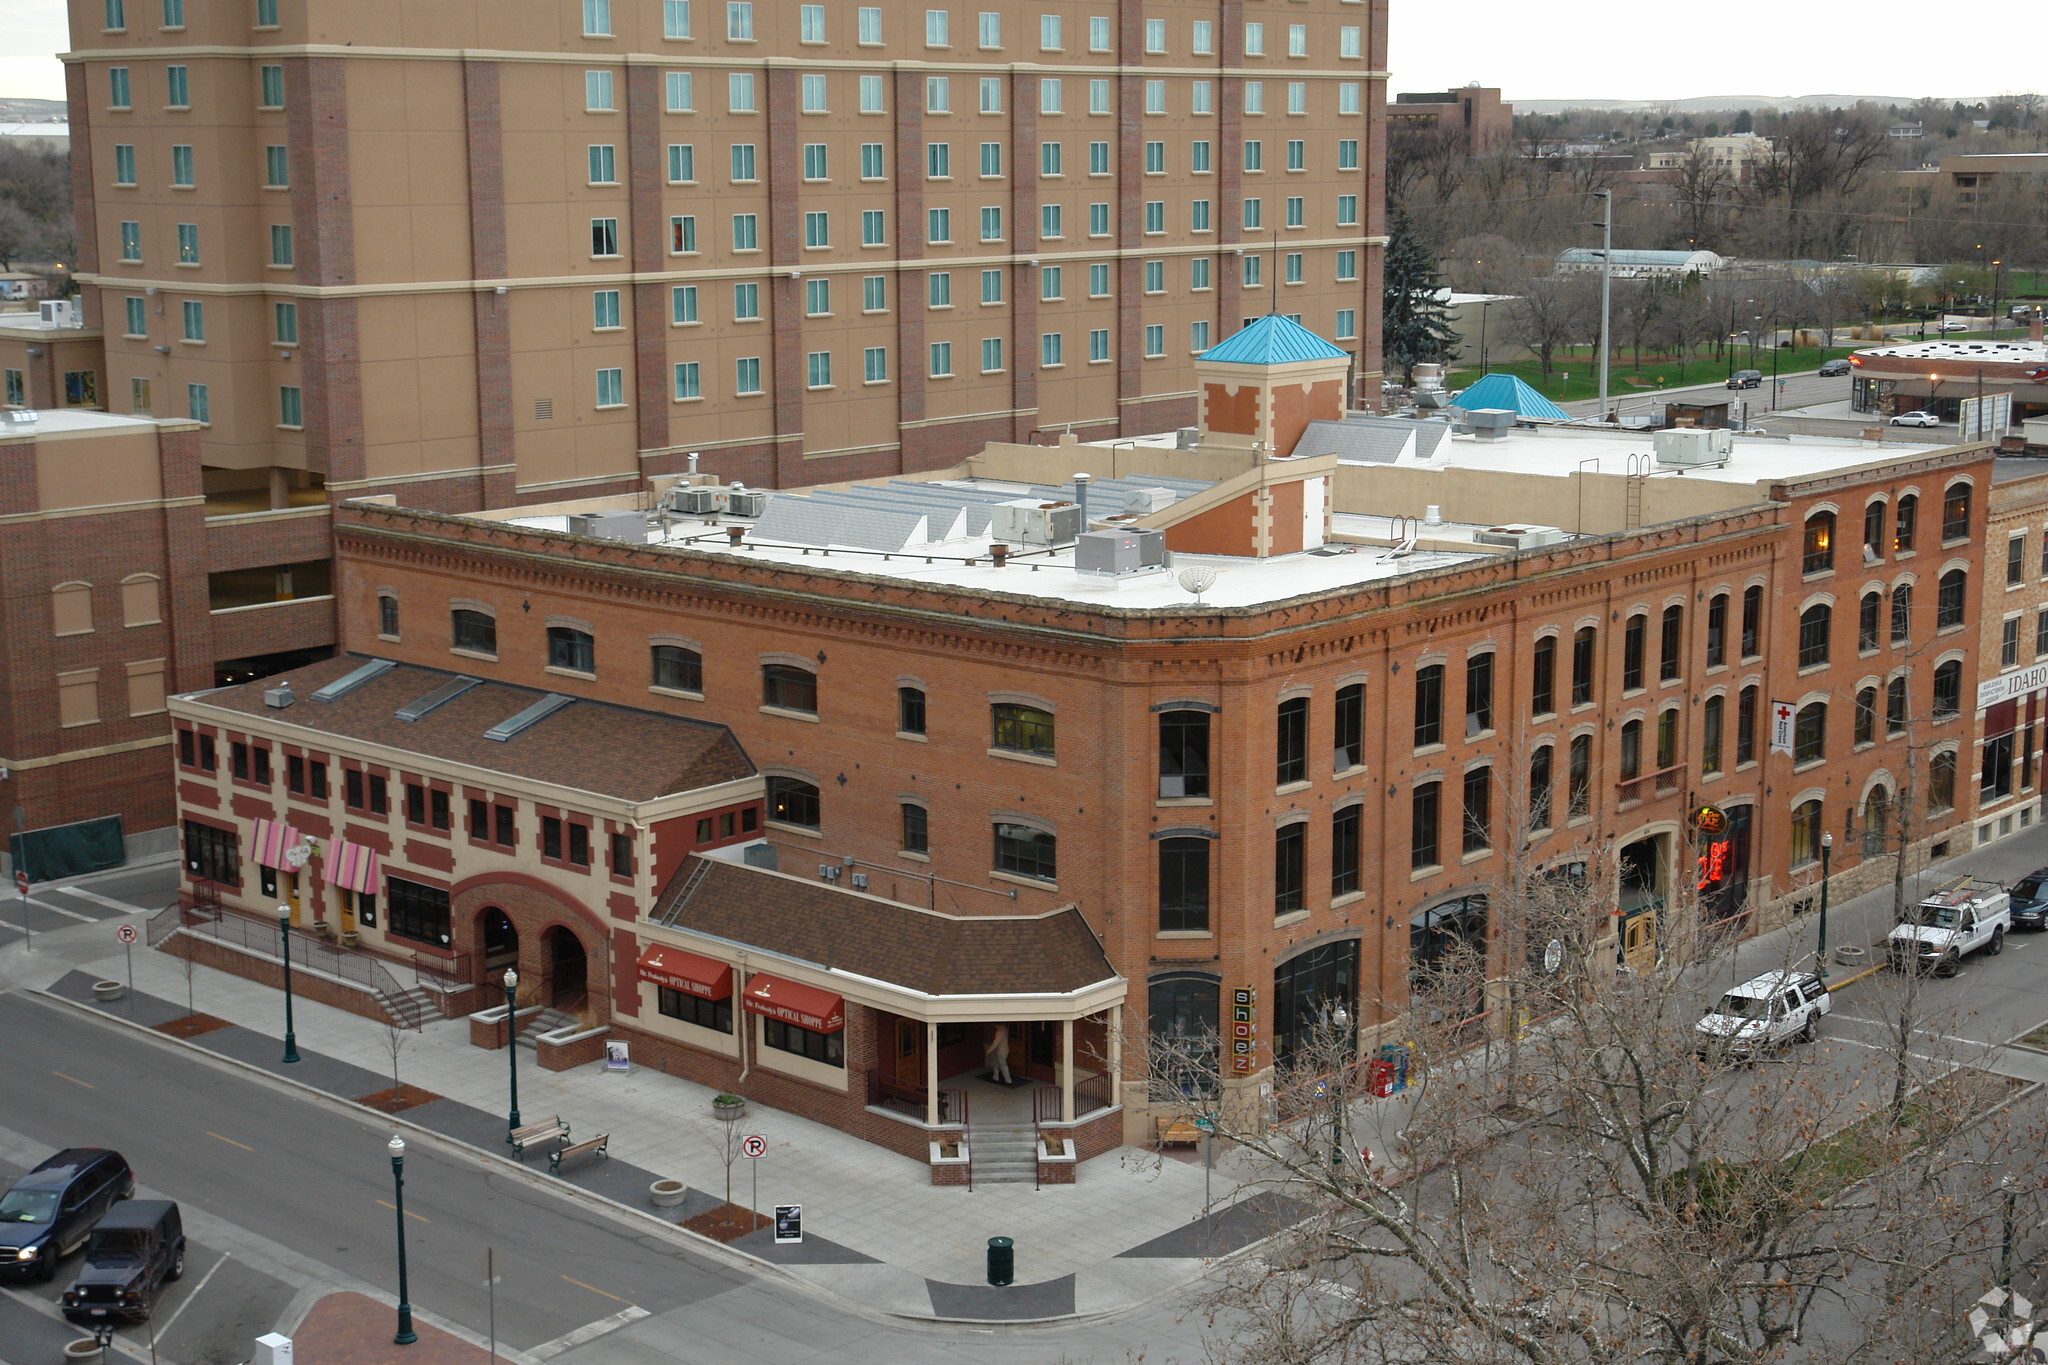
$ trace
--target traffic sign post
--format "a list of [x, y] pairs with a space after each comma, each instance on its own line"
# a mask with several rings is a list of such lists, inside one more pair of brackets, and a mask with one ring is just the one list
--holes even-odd
[[749, 1227], [751, 1231], [758, 1206], [758, 1187], [759, 1169], [758, 1160], [764, 1155], [767, 1148], [765, 1137], [758, 1134], [750, 1134], [743, 1138], [741, 1146], [741, 1155], [750, 1161], [752, 1172], [752, 1191], [749, 1209]]
[[14, 879], [20, 901], [25, 950], [32, 950], [32, 933], [29, 922], [29, 903], [28, 898], [30, 881], [26, 870], [17, 867]]
[[134, 996], [132, 948], [138, 934], [134, 926], [123, 924], [116, 929], [117, 940], [123, 944], [126, 957], [128, 994], [131, 1000]]

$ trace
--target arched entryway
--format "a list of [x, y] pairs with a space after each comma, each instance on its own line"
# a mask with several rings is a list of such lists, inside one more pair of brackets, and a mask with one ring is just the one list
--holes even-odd
[[558, 925], [547, 930], [543, 937], [549, 968], [549, 1003], [555, 1008], [569, 1010], [578, 1009], [586, 1000], [588, 988], [588, 967], [586, 954], [582, 944], [574, 933]]
[[517, 930], [510, 918], [501, 908], [491, 905], [483, 908], [477, 918], [478, 931], [484, 973], [486, 980], [498, 978], [507, 968], [516, 968], [518, 960], [519, 938]]

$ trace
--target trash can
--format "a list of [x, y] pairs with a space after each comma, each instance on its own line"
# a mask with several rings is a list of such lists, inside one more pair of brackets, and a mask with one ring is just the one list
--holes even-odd
[[990, 1237], [987, 1244], [987, 1280], [991, 1286], [1008, 1286], [1014, 1282], [1014, 1241], [1008, 1237]]

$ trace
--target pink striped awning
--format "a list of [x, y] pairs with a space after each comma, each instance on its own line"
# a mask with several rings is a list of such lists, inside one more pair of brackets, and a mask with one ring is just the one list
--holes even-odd
[[332, 884], [354, 892], [373, 895], [377, 893], [380, 868], [377, 853], [369, 847], [336, 838], [329, 843], [326, 862], [327, 875]]
[[259, 865], [277, 869], [289, 869], [284, 857], [286, 851], [298, 845], [302, 839], [301, 832], [285, 823], [259, 819], [255, 823], [251, 838], [251, 855]]

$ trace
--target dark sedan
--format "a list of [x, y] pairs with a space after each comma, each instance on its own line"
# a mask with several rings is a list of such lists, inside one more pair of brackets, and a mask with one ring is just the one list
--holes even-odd
[[2042, 868], [2029, 874], [2013, 884], [2009, 889], [2013, 927], [2040, 931], [2048, 928], [2048, 868]]

